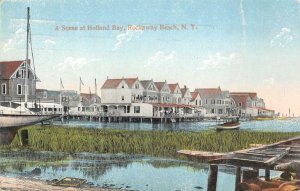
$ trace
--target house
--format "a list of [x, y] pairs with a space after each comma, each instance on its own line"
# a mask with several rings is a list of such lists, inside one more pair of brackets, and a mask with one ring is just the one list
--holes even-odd
[[229, 91], [222, 91], [220, 87], [216, 88], [201, 88], [195, 89], [195, 92], [199, 92], [202, 102], [203, 107], [206, 109], [206, 116], [210, 117], [223, 116], [227, 116], [232, 114], [235, 102], [234, 101], [230, 96]]
[[263, 99], [258, 97], [256, 92], [231, 92], [230, 94], [233, 99], [234, 99], [238, 113], [237, 114], [241, 116], [250, 117], [274, 117], [275, 113], [275, 111], [270, 109], [265, 108], [265, 103]]
[[[102, 112], [107, 115], [122, 116], [153, 116], [153, 105], [145, 101], [148, 100], [143, 98], [147, 94], [144, 90], [144, 85], [147, 86], [146, 84], [143, 85], [138, 78], [121, 78], [119, 79], [107, 79], [101, 88], [101, 95], [102, 99], [101, 102], [102, 108]], [[151, 91], [155, 92], [157, 88], [153, 87], [149, 81], [148, 88], [154, 88], [147, 93], [150, 93]], [[149, 100], [153, 98], [152, 96]]]
[[143, 80], [139, 82], [143, 85], [144, 90], [143, 92], [143, 96], [144, 102], [149, 103], [158, 103], [159, 91], [154, 82], [152, 81], [154, 80]]
[[182, 96], [182, 104], [184, 104], [189, 105], [192, 98], [189, 88], [186, 87], [188, 86], [183, 86], [185, 87], [180, 89]]
[[251, 97], [247, 94], [233, 94], [231, 93], [230, 95], [234, 101], [235, 103], [235, 115], [238, 115], [242, 117], [249, 117], [246, 111], [248, 110], [246, 109], [250, 107], [252, 102]]
[[171, 97], [172, 97], [170, 88], [169, 87], [169, 86], [166, 81], [164, 82], [155, 82], [155, 84], [157, 88], [159, 93], [158, 96], [158, 102], [161, 103], [172, 103], [172, 101]]
[[36, 82], [40, 80], [36, 77], [34, 72], [29, 62], [28, 70], [28, 74], [26, 74], [26, 61], [22, 60], [18, 61], [8, 61], [0, 62], [0, 84], [1, 88], [0, 95], [0, 101], [6, 101], [10, 100], [17, 101], [24, 101], [25, 97], [25, 79], [27, 76], [28, 82], [28, 99], [29, 101], [35, 99], [36, 87]]
[[172, 97], [172, 103], [177, 104], [181, 104], [182, 100], [182, 94], [181, 89], [178, 83], [174, 84], [168, 84], [170, 91], [171, 89]]
[[202, 100], [199, 92], [192, 92], [190, 93], [192, 98], [191, 97], [190, 105], [194, 106], [195, 108], [195, 113], [197, 113], [202, 116], [204, 116], [206, 114], [206, 110], [202, 105]]
[[80, 93], [68, 101], [68, 105], [69, 113], [73, 115], [81, 114], [96, 114], [100, 112], [101, 103], [101, 99], [100, 98], [97, 94], [87, 93]]

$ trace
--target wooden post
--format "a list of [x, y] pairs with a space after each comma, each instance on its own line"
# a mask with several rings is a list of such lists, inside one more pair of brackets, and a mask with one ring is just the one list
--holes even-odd
[[211, 163], [209, 172], [208, 177], [208, 184], [207, 191], [216, 191], [217, 185], [218, 168], [218, 166], [213, 164], [212, 164]]
[[265, 180], [268, 181], [270, 180], [270, 170], [269, 169], [265, 169]]
[[237, 185], [241, 182], [241, 167], [237, 166], [239, 167], [236, 167], [236, 174], [235, 187], [236, 189]]

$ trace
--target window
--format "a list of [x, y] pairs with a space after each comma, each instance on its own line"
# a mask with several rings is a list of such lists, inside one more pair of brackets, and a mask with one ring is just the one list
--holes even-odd
[[139, 89], [139, 84], [135, 84], [135, 88], [138, 89]]
[[198, 105], [198, 100], [196, 100], [195, 105]]
[[222, 114], [223, 113], [223, 109], [218, 109], [218, 114]]
[[121, 100], [124, 101], [124, 96], [123, 97], [122, 95]]
[[17, 84], [17, 95], [22, 95], [22, 85], [21, 84]]
[[140, 106], [134, 106], [134, 113], [140, 113]]
[[6, 84], [4, 82], [1, 86], [1, 92], [2, 94], [6, 94], [7, 90], [6, 89]]
[[44, 91], [43, 94], [43, 98], [47, 98], [47, 91]]
[[127, 106], [127, 113], [130, 113], [130, 106]]
[[121, 87], [124, 88], [124, 84], [123, 83]]
[[241, 101], [238, 105], [241, 107], [242, 105]]
[[215, 113], [214, 109], [211, 109], [211, 113]]

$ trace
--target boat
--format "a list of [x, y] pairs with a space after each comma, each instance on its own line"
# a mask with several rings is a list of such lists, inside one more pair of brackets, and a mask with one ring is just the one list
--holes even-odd
[[[41, 107], [39, 109], [37, 102], [32, 103], [28, 102], [28, 79], [26, 76], [24, 80], [25, 81], [24, 96], [24, 102], [18, 101], [17, 102], [12, 100], [10, 101], [4, 101], [0, 102], [0, 144], [6, 144], [10, 142], [16, 134], [19, 128], [26, 126], [35, 124], [55, 118], [59, 116], [55, 114], [48, 115], [44, 115], [39, 111]], [[22, 62], [25, 66], [25, 76], [29, 73], [29, 60], [28, 56], [29, 50], [29, 34], [30, 36], [29, 29], [30, 28], [29, 21], [30, 13], [30, 9], [28, 6], [27, 11], [27, 37], [26, 60]], [[27, 106], [34, 104], [36, 107], [33, 109]], [[34, 82], [36, 82], [36, 77], [34, 73]]]
[[[217, 120], [216, 130], [220, 131], [223, 130], [238, 130], [240, 126], [239, 117], [240, 116], [231, 116], [229, 117], [224, 118], [221, 120]], [[219, 121], [222, 121], [222, 123], [219, 123]]]

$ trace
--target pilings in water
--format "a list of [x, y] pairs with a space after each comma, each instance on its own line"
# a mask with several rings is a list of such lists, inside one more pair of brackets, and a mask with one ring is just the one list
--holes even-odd
[[208, 185], [207, 190], [210, 191], [216, 191], [217, 185], [218, 169], [218, 165], [212, 164], [211, 163], [209, 172], [208, 177]]

